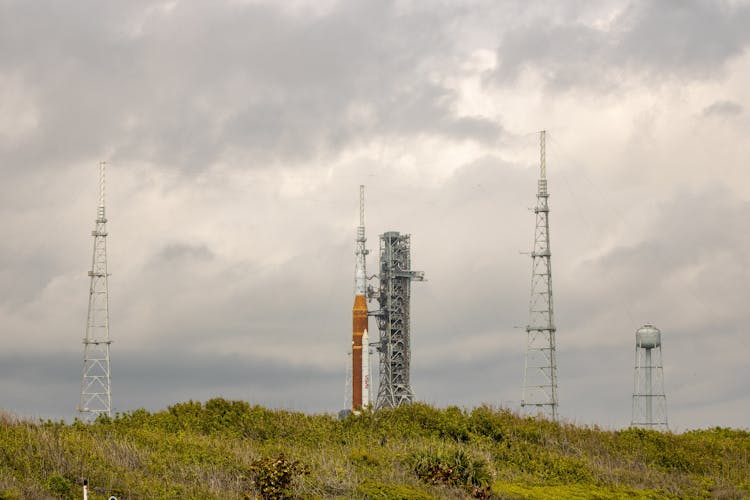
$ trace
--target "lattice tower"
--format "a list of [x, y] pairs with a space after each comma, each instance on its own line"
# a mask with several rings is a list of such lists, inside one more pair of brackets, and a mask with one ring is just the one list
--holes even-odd
[[80, 420], [88, 422], [95, 420], [99, 415], [111, 416], [110, 353], [110, 347], [108, 303], [108, 277], [106, 249], [106, 240], [107, 236], [105, 206], [105, 162], [100, 162], [99, 167], [99, 203], [94, 229], [91, 233], [94, 239], [91, 271], [89, 271], [90, 287], [86, 327], [84, 341], [84, 357], [80, 399], [78, 409]]
[[410, 270], [410, 236], [394, 232], [386, 232], [380, 236], [379, 310], [372, 314], [376, 316], [380, 335], [380, 342], [377, 349], [380, 354], [379, 373], [379, 384], [376, 402], [376, 408], [396, 407], [414, 401], [414, 395], [410, 383], [410, 291], [411, 281], [424, 281], [424, 273]]
[[557, 420], [558, 406], [556, 363], [555, 328], [553, 318], [553, 303], [548, 198], [546, 172], [546, 156], [545, 147], [546, 131], [541, 131], [540, 136], [540, 177], [538, 182], [537, 205], [534, 209], [536, 216], [535, 238], [532, 259], [532, 273], [529, 312], [529, 322], [526, 328], [527, 336], [527, 346], [525, 358], [524, 377], [521, 406], [523, 411], [528, 414], [534, 414]]

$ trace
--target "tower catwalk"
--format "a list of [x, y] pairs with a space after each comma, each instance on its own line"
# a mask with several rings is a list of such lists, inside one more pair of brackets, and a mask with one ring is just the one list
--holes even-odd
[[542, 415], [556, 421], [558, 408], [556, 366], [555, 329], [553, 318], [552, 274], [550, 258], [549, 216], [546, 168], [545, 140], [546, 131], [541, 131], [540, 136], [540, 177], [538, 181], [537, 206], [535, 207], [536, 221], [534, 248], [532, 254], [532, 274], [529, 313], [529, 322], [526, 328], [527, 336], [527, 346], [525, 358], [524, 377], [521, 405], [523, 412]]
[[424, 273], [410, 270], [410, 236], [394, 232], [385, 232], [380, 238], [379, 311], [372, 314], [377, 317], [380, 339], [378, 349], [380, 353], [379, 382], [376, 405], [378, 409], [386, 407], [395, 407], [414, 400], [414, 394], [410, 385], [410, 285], [412, 280], [424, 281]]
[[108, 305], [108, 279], [106, 251], [106, 240], [107, 234], [105, 208], [105, 162], [99, 162], [99, 203], [95, 228], [91, 233], [94, 238], [92, 267], [88, 274], [90, 278], [90, 288], [86, 328], [84, 340], [84, 357], [80, 399], [77, 409], [81, 420], [89, 422], [94, 420], [100, 415], [111, 416], [110, 359], [110, 347]]
[[359, 225], [357, 229], [357, 235], [355, 251], [355, 271], [353, 317], [352, 348], [352, 410], [358, 410], [365, 406], [369, 405], [369, 385], [368, 374], [363, 372], [363, 361], [369, 354], [369, 346], [363, 344], [363, 337], [368, 329], [368, 312], [366, 300], [367, 287], [366, 270], [366, 257], [367, 253], [364, 220], [364, 186], [360, 185], [359, 213], [360, 217]]
[[664, 388], [661, 342], [661, 331], [649, 323], [636, 330], [635, 368], [631, 426], [664, 431], [668, 430], [666, 400]]

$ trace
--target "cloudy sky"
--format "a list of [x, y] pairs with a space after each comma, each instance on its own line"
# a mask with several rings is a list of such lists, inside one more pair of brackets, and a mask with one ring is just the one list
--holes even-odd
[[569, 421], [618, 428], [630, 423], [635, 329], [650, 321], [662, 329], [669, 418], [673, 430], [719, 425], [747, 428], [750, 411], [750, 338], [747, 333], [750, 296], [750, 141], [750, 3], [738, 1], [383, 1], [29, 2], [18, 0], [0, 4], [0, 407], [31, 417], [73, 418], [79, 394], [99, 160], [107, 160], [113, 405], [116, 411], [163, 408], [174, 402], [218, 396], [313, 412], [333, 412], [343, 407], [350, 335], [358, 184], [366, 184], [370, 271], [376, 268], [377, 235], [390, 229], [412, 234], [412, 265], [429, 279], [412, 287], [412, 384], [419, 399], [442, 406], [490, 404], [519, 408], [531, 266], [527, 252], [532, 245], [539, 131], [546, 128], [561, 416]]

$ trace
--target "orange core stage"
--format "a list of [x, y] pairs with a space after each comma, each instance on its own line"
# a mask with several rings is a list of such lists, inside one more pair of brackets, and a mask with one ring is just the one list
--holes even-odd
[[365, 330], [368, 329], [368, 311], [365, 296], [361, 295], [357, 295], [354, 302], [353, 311], [352, 364], [352, 410], [360, 410], [362, 407], [362, 379], [363, 375], [362, 370], [362, 361], [363, 351], [362, 338]]

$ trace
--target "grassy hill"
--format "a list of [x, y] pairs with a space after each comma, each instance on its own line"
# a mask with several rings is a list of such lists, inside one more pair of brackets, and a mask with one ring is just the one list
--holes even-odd
[[270, 410], [243, 402], [214, 399], [205, 403], [191, 402], [178, 404], [156, 413], [138, 410], [92, 424], [25, 421], [0, 413], [0, 499], [80, 498], [82, 476], [89, 477], [91, 500], [116, 496], [122, 498], [417, 498], [750, 498], [750, 432], [720, 428], [675, 434], [638, 430], [606, 431], [519, 417], [510, 411], [483, 407], [468, 411], [457, 408], [438, 409], [420, 404], [338, 420], [330, 416]]

